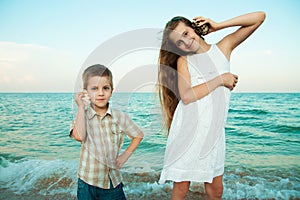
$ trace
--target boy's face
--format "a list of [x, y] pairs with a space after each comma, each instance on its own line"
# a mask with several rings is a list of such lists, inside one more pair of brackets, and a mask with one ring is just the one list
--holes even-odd
[[87, 92], [90, 98], [92, 105], [94, 108], [96, 112], [100, 109], [106, 109], [109, 100], [112, 95], [113, 88], [111, 86], [110, 81], [108, 76], [93, 76], [88, 79], [87, 90]]

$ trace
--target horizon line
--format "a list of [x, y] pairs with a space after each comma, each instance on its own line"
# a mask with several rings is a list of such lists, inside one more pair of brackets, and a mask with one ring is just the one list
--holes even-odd
[[[16, 93], [25, 94], [32, 94], [37, 93], [35, 94], [40, 94], [45, 93], [43, 94], [56, 93], [74, 93], [76, 92], [66, 91], [0, 91], [0, 94], [18, 94]], [[234, 91], [230, 93], [300, 93], [300, 91]], [[151, 91], [117, 91], [115, 92], [112, 93], [157, 93], [159, 92]]]

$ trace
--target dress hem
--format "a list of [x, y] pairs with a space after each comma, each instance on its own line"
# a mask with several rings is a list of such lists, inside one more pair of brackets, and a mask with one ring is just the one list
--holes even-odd
[[215, 178], [216, 177], [224, 174], [224, 166], [221, 166], [219, 167], [213, 171], [209, 171], [205, 172], [196, 170], [190, 171], [192, 170], [186, 171], [187, 170], [169, 169], [165, 169], [162, 171], [160, 179], [158, 183], [160, 184], [164, 184], [167, 181], [181, 182], [185, 181], [198, 182], [205, 182], [212, 183], [214, 177]]

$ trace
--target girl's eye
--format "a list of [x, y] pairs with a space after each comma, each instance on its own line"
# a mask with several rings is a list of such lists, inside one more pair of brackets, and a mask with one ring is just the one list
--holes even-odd
[[186, 36], [188, 35], [188, 32], [184, 32], [183, 35]]

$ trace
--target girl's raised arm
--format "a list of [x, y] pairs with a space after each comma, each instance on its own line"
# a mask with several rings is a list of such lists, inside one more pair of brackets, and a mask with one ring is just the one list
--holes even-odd
[[231, 52], [235, 48], [249, 37], [263, 22], [265, 18], [265, 13], [263, 12], [252, 12], [254, 13], [249, 13], [218, 23], [217, 29], [219, 30], [222, 29], [235, 26], [241, 26], [239, 29], [232, 33], [224, 37], [218, 44], [218, 46], [223, 52], [228, 59], [229, 60]]
[[231, 19], [229, 19], [219, 23], [215, 22], [209, 18], [205, 18], [201, 16], [197, 17], [194, 18], [194, 21], [200, 26], [204, 24], [208, 23], [210, 27], [208, 33], [208, 34], [225, 28], [237, 26], [240, 26], [240, 28], [234, 32], [226, 36], [220, 41], [217, 44], [219, 48], [220, 48], [227, 58], [229, 60], [232, 50], [235, 48], [251, 35], [263, 22], [265, 18], [265, 13], [263, 12], [252, 12], [254, 13], [250, 13], [238, 16]]

